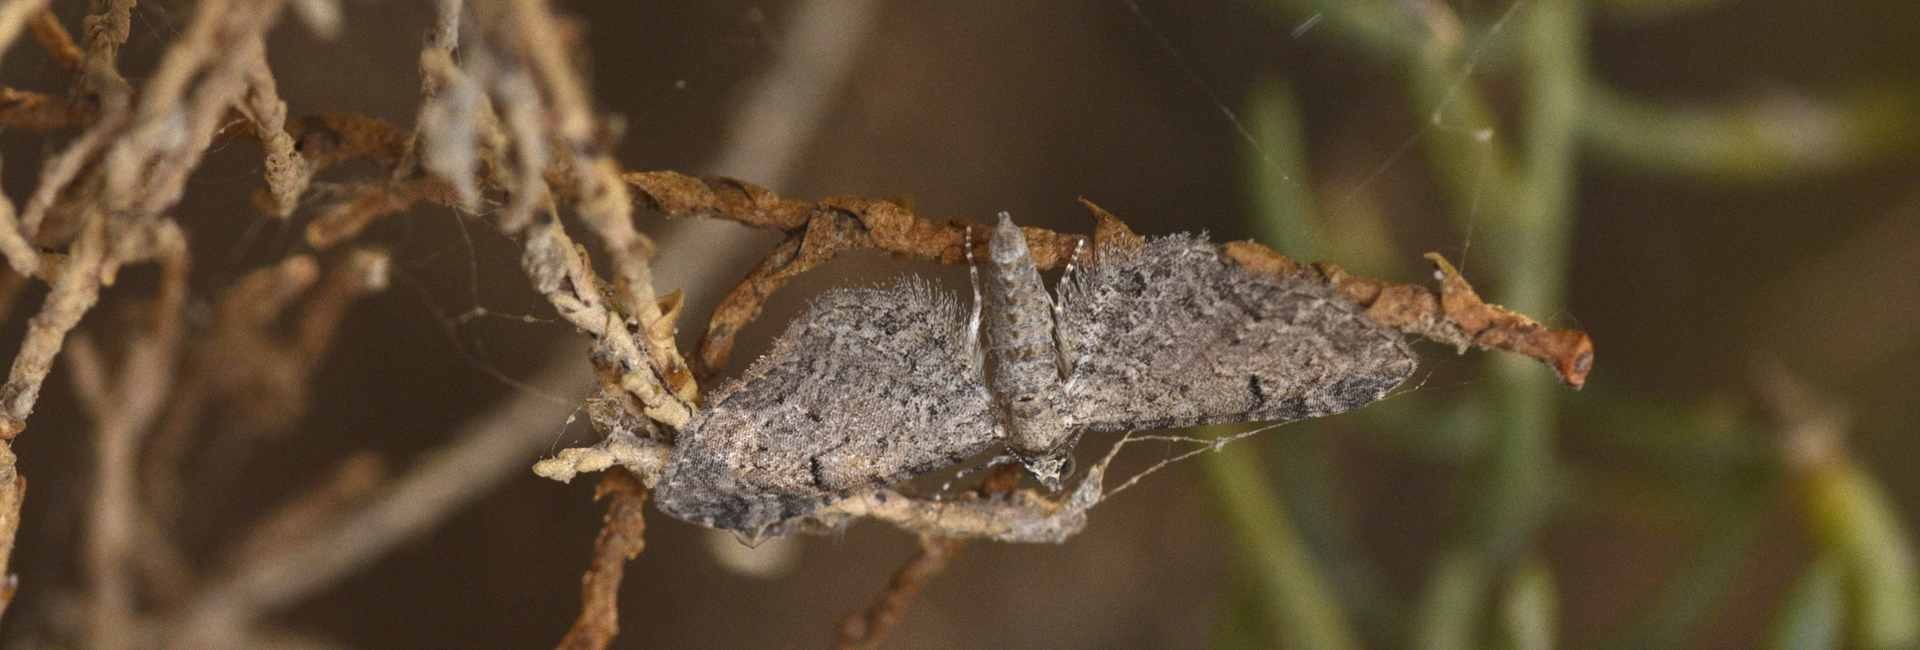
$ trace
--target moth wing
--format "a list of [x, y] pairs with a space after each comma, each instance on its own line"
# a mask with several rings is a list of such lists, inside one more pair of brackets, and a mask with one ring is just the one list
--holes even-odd
[[1149, 241], [1138, 250], [1102, 250], [1099, 262], [1064, 283], [1059, 331], [1063, 356], [1070, 370], [1067, 388], [1076, 423], [1089, 430], [1135, 430], [1245, 421], [1304, 419], [1342, 412], [1378, 400], [1412, 373], [1417, 362], [1400, 335], [1364, 316], [1359, 307], [1322, 284], [1298, 277], [1275, 277], [1220, 259], [1217, 247], [1198, 237], [1178, 236]]
[[808, 312], [793, 322], [768, 354], [757, 360], [740, 380], [717, 392], [681, 431], [658, 490], [659, 506], [671, 515], [717, 528], [757, 532], [852, 494], [868, 491], [963, 461], [992, 445], [1000, 435], [976, 366], [974, 345], [968, 340], [955, 301], [914, 280], [883, 288], [833, 290], [819, 297]]

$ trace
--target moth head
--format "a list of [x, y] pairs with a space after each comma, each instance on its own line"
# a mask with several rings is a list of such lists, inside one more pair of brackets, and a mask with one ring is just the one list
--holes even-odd
[[[756, 547], [771, 538], [779, 536], [772, 525], [767, 525], [747, 530], [730, 530], [740, 543], [751, 548]], [[706, 525], [713, 526], [710, 523]]]
[[1030, 459], [1022, 458], [1022, 463], [1031, 475], [1051, 492], [1058, 493], [1062, 490], [1064, 478], [1072, 474], [1072, 455], [1063, 453]]

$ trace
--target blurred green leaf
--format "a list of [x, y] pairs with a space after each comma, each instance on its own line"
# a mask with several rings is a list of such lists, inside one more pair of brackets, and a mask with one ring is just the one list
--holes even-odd
[[1271, 636], [1274, 631], [1274, 624], [1265, 617], [1266, 608], [1258, 588], [1243, 577], [1235, 580], [1235, 584], [1229, 591], [1232, 595], [1222, 611], [1215, 636], [1213, 647], [1217, 650], [1255, 650], [1277, 647], [1277, 641]]
[[1645, 173], [1698, 176], [1735, 181], [1764, 182], [1862, 163], [1910, 147], [1920, 136], [1920, 124], [1911, 118], [1920, 110], [1920, 90], [1904, 83], [1870, 86], [1825, 96], [1788, 94], [1785, 90], [1740, 101], [1681, 103], [1637, 99], [1596, 83], [1584, 107], [1583, 134], [1595, 153], [1613, 160], [1622, 169]]
[[1708, 523], [1697, 544], [1663, 584], [1660, 590], [1614, 638], [1600, 647], [1614, 650], [1649, 650], [1683, 647], [1713, 615], [1756, 547], [1765, 528], [1765, 516], [1772, 499], [1771, 481], [1763, 474], [1726, 489], [1717, 507], [1707, 509]]
[[1259, 441], [1272, 447], [1269, 455], [1283, 499], [1316, 565], [1328, 579], [1338, 598], [1361, 626], [1367, 639], [1379, 644], [1398, 637], [1404, 624], [1404, 605], [1362, 551], [1341, 508], [1329, 438], [1318, 434], [1316, 420], [1291, 424], [1289, 435], [1273, 437]]
[[1243, 115], [1255, 142], [1242, 147], [1243, 155], [1241, 166], [1253, 216], [1253, 226], [1259, 241], [1292, 258], [1307, 261], [1322, 260], [1325, 253], [1320, 237], [1322, 229], [1309, 189], [1305, 144], [1298, 106], [1289, 85], [1282, 78], [1267, 76], [1261, 78], [1249, 92]]
[[1201, 469], [1224, 524], [1234, 538], [1243, 563], [1258, 586], [1269, 619], [1283, 647], [1305, 650], [1358, 650], [1360, 645], [1338, 599], [1303, 544], [1253, 445], [1238, 444], [1199, 457]]
[[1726, 399], [1690, 400], [1664, 399], [1632, 391], [1616, 383], [1601, 380], [1592, 382], [1578, 394], [1566, 400], [1571, 433], [1592, 444], [1598, 453], [1618, 457], [1636, 469], [1657, 477], [1680, 489], [1704, 489], [1720, 492], [1736, 475], [1761, 470], [1774, 471], [1774, 450], [1741, 404]]
[[1556, 644], [1558, 609], [1557, 587], [1549, 566], [1541, 556], [1535, 555], [1522, 562], [1511, 575], [1501, 612], [1499, 646], [1508, 650], [1551, 650]]
[[1422, 600], [1410, 628], [1409, 647], [1418, 650], [1468, 650], [1479, 646], [1477, 628], [1484, 610], [1484, 597], [1492, 571], [1487, 557], [1468, 548], [1456, 546], [1442, 551], [1426, 578]]
[[1788, 591], [1767, 640], [1767, 650], [1832, 650], [1840, 647], [1845, 613], [1844, 576], [1837, 561], [1827, 555], [1817, 556]]
[[1849, 460], [1838, 459], [1804, 469], [1802, 488], [1808, 521], [1824, 551], [1841, 560], [1851, 593], [1852, 638], [1856, 646], [1868, 650], [1911, 648], [1920, 643], [1920, 579], [1917, 575], [1910, 538], [1882, 489], [1864, 472]]

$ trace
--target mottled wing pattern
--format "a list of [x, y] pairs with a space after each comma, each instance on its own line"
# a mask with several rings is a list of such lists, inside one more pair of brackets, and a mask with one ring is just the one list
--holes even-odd
[[669, 514], [713, 527], [755, 533], [854, 493], [867, 491], [966, 460], [994, 443], [1000, 436], [956, 303], [915, 280], [884, 288], [834, 290], [823, 295], [740, 380], [717, 392], [680, 433], [657, 493], [659, 506]]
[[1067, 388], [1076, 424], [1095, 431], [1165, 428], [1224, 422], [1303, 419], [1346, 411], [1379, 399], [1411, 374], [1417, 363], [1402, 337], [1363, 315], [1358, 307], [1323, 285], [1295, 277], [1277, 277], [1248, 269], [1220, 258], [1215, 246], [1201, 238], [1183, 235], [1151, 240], [1137, 250], [1100, 250], [1097, 262], [1064, 283], [1060, 338], [1070, 371]]

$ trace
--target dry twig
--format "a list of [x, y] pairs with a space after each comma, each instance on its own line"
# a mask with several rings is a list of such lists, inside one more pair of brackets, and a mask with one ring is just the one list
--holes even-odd
[[[521, 392], [463, 426], [452, 442], [422, 458], [417, 466], [387, 485], [361, 507], [299, 543], [264, 554], [238, 566], [206, 585], [165, 628], [174, 631], [168, 647], [195, 648], [219, 645], [219, 641], [240, 638], [264, 616], [295, 603], [372, 562], [394, 546], [414, 538], [485, 494], [483, 488], [524, 465], [553, 437], [553, 424], [565, 420], [575, 407], [576, 399]], [[587, 378], [576, 369], [583, 352], [572, 345], [528, 382], [567, 397], [587, 393]]]
[[32, 19], [29, 25], [36, 39], [42, 48], [62, 69], [75, 74], [82, 73], [86, 64], [87, 53], [78, 46], [50, 8], [43, 7]]
[[[39, 237], [43, 244], [65, 238], [68, 223], [44, 221], [64, 193], [75, 201], [64, 209], [76, 231], [65, 262], [51, 274], [52, 291], [33, 325], [0, 393], [0, 438], [10, 440], [22, 430], [53, 358], [66, 334], [91, 307], [120, 264], [138, 260], [142, 239], [150, 234], [156, 216], [179, 200], [188, 174], [196, 167], [228, 111], [251, 90], [260, 98], [258, 109], [277, 101], [269, 88], [256, 87], [265, 73], [263, 32], [273, 23], [280, 5], [271, 0], [202, 3], [184, 36], [171, 46], [142, 90], [137, 108], [127, 107], [127, 87], [112, 63], [129, 30], [131, 1], [117, 0], [104, 13], [86, 20], [89, 47], [84, 81], [100, 98], [103, 116], [49, 165], [17, 225], [26, 237]], [[20, 233], [0, 218], [0, 252], [8, 252], [12, 266], [24, 274], [36, 271], [40, 261], [23, 254], [21, 243], [3, 241]], [[42, 22], [42, 30], [55, 31], [58, 24]]]
[[644, 549], [644, 508], [649, 491], [638, 479], [623, 469], [615, 468], [605, 474], [595, 490], [595, 500], [611, 496], [603, 528], [596, 539], [592, 565], [582, 578], [582, 612], [558, 646], [559, 650], [602, 650], [618, 632], [618, 591], [623, 578], [625, 565]]
[[81, 403], [96, 426], [98, 461], [95, 471], [93, 500], [89, 520], [87, 547], [90, 602], [86, 639], [95, 648], [125, 648], [134, 640], [135, 590], [130, 569], [136, 530], [136, 452], [142, 437], [158, 416], [170, 393], [179, 349], [181, 309], [185, 299], [188, 261], [185, 238], [171, 221], [160, 221], [161, 230], [144, 242], [152, 248], [137, 255], [161, 259], [162, 279], [161, 290], [139, 325], [111, 379], [107, 365], [91, 337], [77, 337], [70, 343], [68, 357]]
[[8, 129], [49, 130], [89, 122], [96, 117], [91, 107], [66, 98], [40, 93], [0, 87], [0, 126]]
[[8, 0], [0, 6], [0, 52], [4, 52], [9, 47], [29, 21], [44, 11], [48, 0]]
[[866, 609], [845, 616], [837, 630], [834, 646], [837, 650], [871, 650], [879, 647], [880, 643], [900, 619], [905, 607], [926, 585], [943, 572], [948, 562], [966, 547], [966, 541], [923, 535], [919, 537], [920, 552], [902, 565], [891, 578], [887, 588], [873, 599]]
[[1367, 309], [1367, 314], [1378, 322], [1458, 348], [1463, 353], [1468, 346], [1513, 352], [1532, 357], [1552, 367], [1566, 385], [1581, 388], [1591, 368], [1593, 353], [1592, 341], [1585, 332], [1546, 327], [1521, 314], [1483, 302], [1456, 269], [1436, 252], [1425, 256], [1435, 264], [1439, 290], [1350, 275], [1335, 264], [1323, 262], [1305, 266], [1255, 242], [1231, 242], [1223, 248], [1228, 256], [1247, 266], [1276, 274], [1309, 273], [1337, 288], [1345, 296]]
[[[375, 249], [357, 249], [330, 256], [324, 275], [319, 261], [308, 255], [291, 256], [278, 264], [256, 270], [235, 281], [221, 296], [208, 329], [192, 338], [187, 363], [144, 460], [149, 515], [170, 524], [181, 507], [181, 461], [196, 441], [208, 438], [247, 441], [271, 438], [288, 429], [306, 413], [309, 381], [355, 297], [385, 288], [387, 254]], [[166, 547], [162, 540], [147, 540], [157, 549]], [[218, 415], [210, 424], [207, 417], [210, 411]]]
[[[0, 196], [0, 249], [19, 278], [39, 277], [53, 285], [0, 392], [0, 441], [19, 434], [61, 344], [124, 264], [159, 258], [165, 277], [152, 328], [130, 347], [113, 382], [90, 339], [76, 338], [68, 360], [101, 436], [101, 466], [88, 554], [95, 612], [88, 639], [98, 646], [119, 643], [140, 626], [129, 568], [134, 542], [150, 537], [149, 589], [181, 613], [159, 624], [181, 648], [249, 637], [261, 616], [303, 597], [435, 522], [524, 462], [570, 405], [525, 393], [355, 511], [342, 514], [374, 481], [359, 462], [344, 465], [336, 480], [285, 506], [236, 551], [226, 574], [195, 586], [160, 522], [134, 516], [134, 449], [151, 421], [162, 422], [147, 468], [155, 512], [177, 512], [177, 489], [165, 483], [215, 402], [229, 434], [258, 435], [284, 430], [305, 408], [305, 387], [351, 298], [377, 285], [373, 253], [352, 252], [322, 281], [314, 257], [298, 256], [239, 281], [217, 306], [212, 329], [189, 345], [185, 372], [175, 373], [186, 254], [184, 241], [160, 215], [173, 206], [214, 138], [256, 141], [266, 152], [265, 211], [286, 217], [297, 207], [314, 172], [346, 159], [366, 159], [381, 167], [381, 177], [349, 181], [346, 200], [324, 208], [306, 231], [310, 244], [326, 249], [421, 201], [477, 210], [483, 193], [506, 194], [496, 225], [524, 242], [523, 268], [562, 317], [595, 339], [590, 356], [602, 382], [592, 415], [601, 426], [647, 435], [653, 421], [682, 426], [699, 394], [694, 377], [672, 340], [681, 301], [653, 293], [652, 242], [634, 228], [632, 187], [649, 206], [673, 216], [712, 215], [786, 233], [787, 238], [714, 313], [699, 358], [707, 371], [724, 365], [735, 335], [786, 280], [848, 250], [871, 249], [959, 264], [972, 244], [964, 221], [937, 225], [891, 202], [853, 197], [796, 202], [743, 182], [664, 173], [626, 174], [607, 153], [615, 134], [591, 106], [586, 81], [573, 69], [574, 28], [541, 0], [442, 2], [441, 24], [421, 58], [426, 101], [418, 134], [358, 116], [326, 115], [289, 121], [266, 60], [264, 35], [284, 8], [282, 0], [205, 0], [136, 94], [115, 64], [130, 28], [133, 0], [112, 0], [85, 21], [79, 45], [37, 0], [0, 3], [0, 50], [29, 25], [44, 51], [79, 78], [72, 98], [0, 89], [0, 126], [39, 129], [86, 125], [69, 147], [48, 160], [40, 184], [19, 214]], [[1346, 276], [1331, 264], [1308, 267], [1231, 244], [1243, 263], [1319, 274], [1387, 323], [1450, 343], [1521, 351], [1555, 364], [1570, 384], [1585, 376], [1591, 345], [1480, 301], [1445, 261], [1440, 292]], [[603, 647], [617, 629], [614, 604], [623, 564], [641, 550], [643, 487], [620, 471], [601, 483], [615, 495], [583, 589], [583, 613], [562, 647]], [[845, 644], [876, 644], [908, 601], [961, 546], [932, 538], [869, 609], [841, 630]], [[12, 544], [23, 482], [13, 471], [11, 449], [0, 443], [0, 563]], [[1064, 263], [1087, 239], [1029, 227], [1028, 244], [1042, 269]], [[556, 216], [570, 209], [599, 236], [611, 275], [604, 281]], [[905, 522], [926, 513], [886, 512], [894, 503], [855, 501], [845, 507]], [[535, 382], [573, 393], [576, 376], [558, 365]], [[1094, 240], [1120, 242], [1133, 235], [1104, 215]], [[949, 504], [953, 516], [987, 516], [978, 495]], [[324, 32], [329, 2], [300, 3]], [[290, 337], [271, 334], [274, 324], [296, 318]], [[297, 316], [287, 307], [306, 296]]]
[[[901, 566], [890, 579], [888, 586], [863, 609], [846, 615], [837, 629], [834, 647], [840, 650], [870, 650], [877, 647], [900, 619], [907, 604], [936, 577], [943, 572], [947, 564], [965, 548], [967, 540], [921, 534], [919, 538], [920, 552]], [[976, 498], [1008, 496], [1017, 489], [1020, 481], [1018, 470], [1013, 465], [1001, 465], [989, 473], [971, 492]]]
[[[646, 207], [673, 217], [708, 216], [736, 221], [752, 227], [784, 231], [788, 238], [723, 299], [715, 311], [696, 353], [706, 374], [718, 371], [730, 355], [738, 331], [757, 317], [766, 300], [788, 280], [849, 250], [873, 249], [952, 264], [965, 262], [966, 223], [937, 224], [916, 216], [898, 204], [882, 200], [840, 196], [816, 202], [782, 198], [757, 185], [726, 178], [697, 178], [674, 172], [627, 173], [626, 180], [638, 189]], [[1039, 267], [1046, 270], [1063, 262], [1082, 241], [1081, 237], [1025, 227], [1030, 249]]]
[[[709, 216], [787, 233], [787, 238], [722, 301], [701, 341], [698, 356], [709, 373], [724, 365], [739, 330], [758, 316], [766, 300], [787, 280], [849, 250], [871, 249], [948, 263], [964, 262], [964, 223], [934, 224], [889, 201], [840, 196], [816, 202], [782, 198], [758, 186], [732, 179], [691, 177], [673, 172], [628, 173], [627, 177], [650, 208], [673, 217]], [[1592, 344], [1584, 332], [1543, 327], [1522, 315], [1482, 302], [1456, 270], [1435, 255], [1428, 256], [1440, 267], [1441, 291], [1353, 276], [1331, 264], [1303, 265], [1253, 241], [1224, 243], [1223, 253], [1248, 267], [1276, 274], [1310, 273], [1339, 289], [1382, 323], [1462, 348], [1471, 345], [1526, 354], [1551, 365], [1568, 385], [1581, 386], [1592, 363]], [[1085, 238], [1029, 227], [1023, 229], [1037, 265], [1043, 269], [1058, 265], [1074, 254]], [[1090, 203], [1084, 203], [1096, 220], [1095, 250], [1137, 238], [1119, 220]]]
[[20, 523], [20, 514], [26, 490], [26, 479], [17, 472], [17, 458], [8, 444], [0, 444], [0, 616], [5, 614], [17, 590], [18, 577], [9, 570], [10, 561]]

